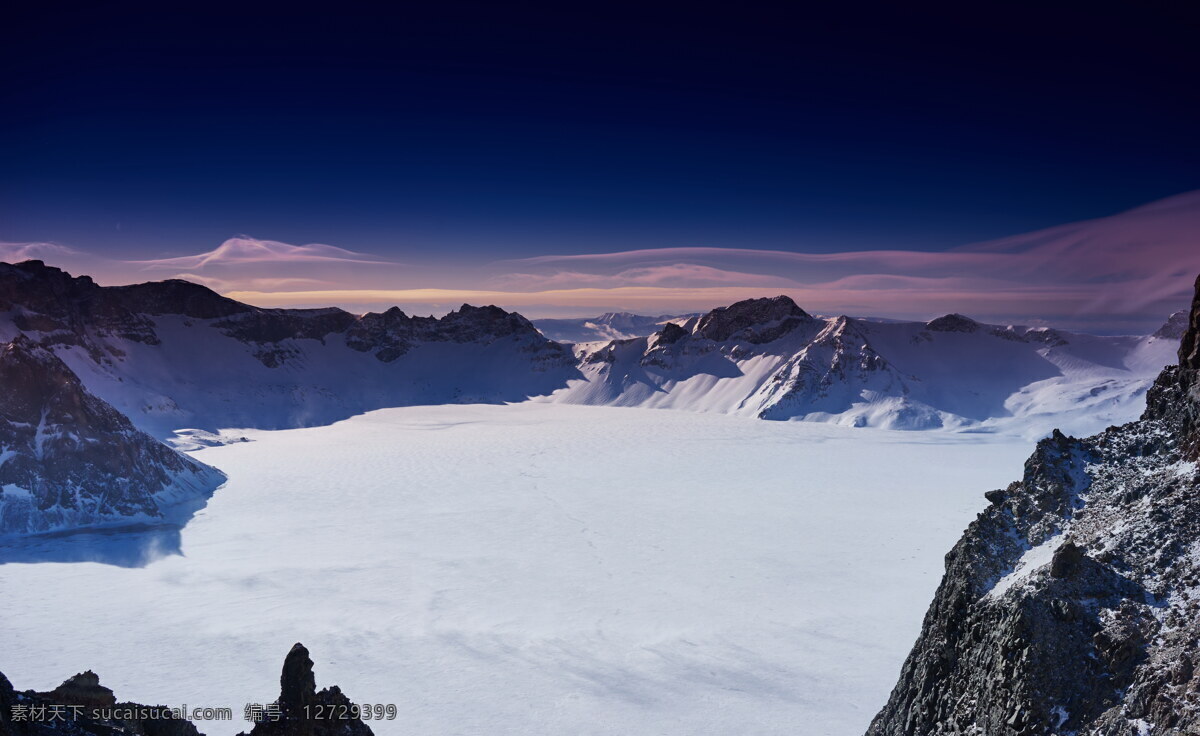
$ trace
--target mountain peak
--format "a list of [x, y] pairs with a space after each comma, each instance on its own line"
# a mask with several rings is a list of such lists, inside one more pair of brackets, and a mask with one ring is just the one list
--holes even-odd
[[785, 294], [776, 297], [750, 299], [737, 302], [729, 306], [715, 309], [701, 317], [695, 329], [696, 335], [718, 342], [728, 340], [736, 334], [752, 327], [791, 320], [797, 323], [810, 321], [814, 319]]
[[932, 320], [926, 323], [926, 328], [932, 331], [972, 333], [978, 331], [981, 327], [980, 323], [966, 316], [956, 313], [951, 313]]

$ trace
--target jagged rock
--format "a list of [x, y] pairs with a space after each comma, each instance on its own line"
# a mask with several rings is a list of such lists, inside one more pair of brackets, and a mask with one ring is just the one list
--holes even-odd
[[663, 326], [662, 330], [658, 334], [656, 345], [668, 345], [673, 344], [686, 337], [689, 333], [676, 323], [669, 322]]
[[[99, 677], [91, 670], [75, 675], [50, 692], [17, 691], [6, 677], [0, 672], [0, 736], [116, 736], [120, 734], [136, 734], [142, 736], [203, 736], [179, 709], [118, 701], [110, 689], [100, 684]], [[354, 714], [351, 702], [336, 685], [316, 691], [313, 663], [306, 648], [298, 642], [287, 655], [283, 666], [277, 720], [261, 720], [250, 730], [250, 736], [372, 736], [373, 731]]]
[[181, 522], [198, 509], [225, 478], [220, 472], [184, 456], [136, 429], [126, 417], [85, 389], [75, 374], [54, 354], [25, 335], [21, 335], [0, 349], [0, 464], [0, 535], [51, 531], [136, 522]]
[[263, 719], [249, 732], [249, 736], [371, 736], [372, 730], [355, 715], [352, 702], [335, 685], [317, 692], [312, 661], [306, 648], [297, 642], [286, 656], [281, 676], [281, 691], [277, 702], [279, 715], [277, 720]]
[[1177, 341], [1181, 341], [1189, 325], [1189, 318], [1190, 314], [1188, 310], [1181, 310], [1172, 314], [1164, 324], [1150, 336], [1157, 338]]
[[700, 318], [694, 330], [695, 336], [718, 342], [725, 341], [735, 337], [756, 344], [770, 341], [802, 324], [812, 321], [812, 317], [785, 295], [772, 298], [749, 299], [735, 303], [727, 307], [715, 309]]
[[65, 681], [54, 690], [41, 695], [47, 700], [58, 703], [70, 703], [92, 707], [102, 707], [116, 705], [116, 698], [112, 690], [101, 685], [97, 674], [89, 670], [72, 677]]
[[961, 314], [953, 313], [932, 320], [926, 323], [927, 329], [937, 332], [958, 332], [971, 333], [979, 331], [983, 325]]
[[947, 556], [945, 574], [890, 698], [870, 726], [867, 736], [1067, 736], [1177, 736], [1200, 733], [1200, 683], [1195, 667], [1200, 636], [1200, 491], [1200, 281], [1180, 351], [1180, 365], [1166, 368], [1147, 394], [1147, 408], [1140, 420], [1081, 440], [1057, 432], [1038, 444], [1020, 483], [988, 496], [991, 503]]
[[0, 736], [116, 736], [120, 734], [137, 734], [143, 736], [204, 736], [181, 713], [166, 706], [151, 706], [117, 701], [111, 690], [101, 685], [97, 676], [90, 670], [70, 678], [53, 691], [42, 693], [31, 691], [18, 692], [4, 675], [0, 672]]
[[1200, 277], [1198, 277], [1196, 285], [1197, 291], [1193, 301], [1182, 339], [1179, 354], [1179, 364], [1182, 369], [1200, 369]]

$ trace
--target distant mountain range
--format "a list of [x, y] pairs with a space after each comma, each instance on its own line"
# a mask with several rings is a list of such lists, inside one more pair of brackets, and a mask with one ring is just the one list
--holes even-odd
[[578, 351], [583, 379], [555, 392], [547, 400], [569, 403], [666, 408], [724, 413], [778, 420], [800, 420], [897, 429], [970, 429], [976, 431], [1015, 430], [1041, 436], [1055, 426], [1085, 433], [1134, 418], [1141, 407], [1140, 398], [1159, 370], [1171, 361], [1183, 328], [1184, 313], [1175, 314], [1156, 333], [1146, 336], [1095, 336], [1044, 328], [986, 325], [954, 313], [924, 323], [812, 317], [786, 296], [748, 300], [695, 317], [664, 322], [659, 330], [647, 336], [582, 346]]
[[537, 329], [549, 339], [564, 343], [581, 343], [627, 339], [647, 336], [658, 331], [668, 322], [680, 322], [699, 315], [698, 313], [674, 315], [646, 316], [625, 312], [609, 312], [594, 318], [558, 319], [539, 319], [531, 321]]
[[[176, 280], [108, 288], [33, 260], [0, 267], [0, 373], [8, 377], [0, 409], [0, 534], [49, 531], [130, 521], [170, 523], [187, 517], [221, 481], [221, 475], [160, 444], [163, 439], [183, 449], [232, 439], [217, 430], [243, 428], [277, 429], [325, 424], [373, 409], [419, 404], [535, 401], [662, 408], [900, 429], [1010, 430], [1042, 435], [1055, 425], [1086, 432], [1136, 417], [1142, 394], [1160, 369], [1170, 362], [1184, 325], [1178, 315], [1152, 336], [1098, 337], [1050, 329], [986, 325], [956, 314], [921, 323], [813, 317], [786, 297], [747, 300], [700, 315], [663, 317], [612, 314], [571, 327], [583, 336], [646, 334], [565, 345], [550, 339], [525, 317], [494, 307], [465, 306], [441, 318], [407, 316], [399, 308], [357, 316], [339, 309], [262, 309], [231, 300], [197, 284]], [[543, 331], [568, 330], [569, 324], [540, 322]]]

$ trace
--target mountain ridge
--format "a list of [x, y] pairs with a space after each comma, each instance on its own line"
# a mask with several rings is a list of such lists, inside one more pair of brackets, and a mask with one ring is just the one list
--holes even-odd
[[[897, 429], [1046, 432], [1050, 422], [1088, 426], [1125, 418], [1174, 347], [1165, 335], [1182, 329], [1177, 319], [1153, 337], [1097, 337], [1050, 329], [987, 325], [955, 313], [922, 323], [813, 317], [787, 296], [743, 300], [696, 316], [664, 320], [651, 335], [567, 347], [548, 339], [524, 316], [492, 306], [464, 306], [440, 318], [409, 316], [398, 308], [356, 316], [340, 309], [263, 309], [228, 299], [203, 286], [178, 279], [110, 288], [35, 261], [0, 265], [0, 339], [22, 354], [33, 351], [99, 415], [112, 418], [88, 442], [154, 456], [131, 480], [105, 470], [97, 475], [123, 488], [159, 488], [137, 502], [76, 514], [73, 500], [28, 502], [7, 491], [2, 530], [34, 532], [158, 518], [147, 499], [164, 489], [163, 468], [182, 473], [189, 458], [164, 454], [138, 431], [185, 449], [236, 439], [237, 428], [276, 429], [322, 425], [375, 409], [420, 404], [536, 401], [677, 409]], [[16, 423], [5, 434], [21, 458], [6, 469], [30, 468], [19, 488], [27, 495], [55, 473]], [[188, 495], [195, 502], [212, 488], [206, 475]], [[92, 461], [82, 451], [64, 467]]]

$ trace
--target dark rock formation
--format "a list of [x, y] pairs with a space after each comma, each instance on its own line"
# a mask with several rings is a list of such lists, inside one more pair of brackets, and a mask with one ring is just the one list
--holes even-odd
[[1057, 434], [1039, 443], [1019, 483], [987, 495], [990, 503], [946, 557], [946, 572], [890, 699], [871, 725], [867, 736], [934, 736], [954, 734], [986, 736], [1076, 735], [1081, 736], [1182, 736], [1200, 731], [1200, 470], [1200, 283], [1180, 350], [1180, 365], [1166, 368], [1147, 395], [1147, 409], [1140, 420], [1082, 440]]
[[335, 685], [317, 692], [312, 661], [306, 648], [298, 642], [290, 650], [285, 660], [281, 676], [281, 692], [277, 701], [278, 713], [256, 724], [248, 736], [371, 736], [372, 730], [357, 717], [354, 704]]
[[722, 308], [715, 309], [700, 317], [693, 332], [695, 336], [718, 342], [734, 339], [740, 339], [750, 343], [759, 344], [774, 340], [798, 326], [813, 321], [812, 317], [785, 295], [772, 298], [764, 298], [744, 300]]
[[1200, 277], [1198, 277], [1196, 285], [1196, 292], [1181, 342], [1179, 354], [1179, 361], [1181, 368], [1195, 370], [1200, 368]]
[[5, 676], [0, 673], [0, 736], [116, 736], [120, 734], [139, 734], [143, 736], [202, 736], [191, 722], [181, 717], [180, 713], [165, 706], [150, 706], [118, 701], [111, 690], [100, 685], [98, 676], [90, 671], [73, 676], [51, 692], [39, 693], [31, 691], [17, 692]]
[[662, 330], [658, 334], [656, 345], [668, 345], [673, 344], [686, 337], [689, 333], [679, 325], [673, 322], [669, 322], [663, 326]]
[[476, 307], [466, 304], [439, 319], [431, 317], [410, 317], [395, 306], [381, 314], [369, 313], [358, 318], [346, 331], [347, 346], [362, 352], [373, 352], [380, 361], [390, 362], [406, 353], [414, 342], [454, 342], [463, 343], [483, 339], [494, 340], [514, 336], [540, 336], [535, 327], [521, 315], [505, 311], [495, 306]]
[[216, 470], [191, 460], [135, 428], [125, 416], [86, 390], [76, 375], [57, 356], [22, 334], [0, 349], [0, 461], [0, 534], [40, 532], [135, 521], [146, 522], [179, 521], [199, 508], [225, 477]]
[[1186, 332], [1189, 325], [1190, 314], [1188, 310], [1182, 310], [1173, 313], [1163, 325], [1150, 336], [1157, 338], [1180, 341]]
[[[136, 734], [142, 736], [204, 736], [187, 718], [193, 714], [166, 706], [150, 706], [118, 701], [112, 690], [103, 686], [95, 673], [88, 671], [73, 676], [50, 692], [16, 691], [8, 679], [0, 672], [0, 736], [117, 736], [121, 734]], [[281, 694], [275, 705], [250, 731], [250, 736], [372, 736], [372, 730], [357, 717], [352, 703], [335, 685], [317, 692], [312, 662], [307, 649], [297, 643], [286, 657], [281, 678]], [[244, 714], [229, 705], [232, 717], [239, 718]]]
[[76, 277], [36, 260], [13, 264], [0, 263], [0, 311], [12, 312], [15, 326], [46, 346], [79, 345], [101, 362], [112, 349], [94, 338], [118, 337], [154, 346], [160, 342], [153, 316], [173, 315], [195, 320], [210, 320], [228, 336], [256, 347], [255, 354], [268, 368], [285, 364], [293, 353], [280, 343], [300, 339], [323, 340], [334, 334], [345, 334], [347, 345], [362, 352], [372, 352], [386, 363], [404, 354], [413, 341], [448, 341], [495, 340], [515, 335], [536, 336], [554, 351], [570, 357], [561, 347], [544, 339], [524, 317], [495, 307], [464, 306], [440, 319], [406, 316], [399, 308], [357, 316], [338, 308], [306, 309], [263, 309], [228, 299], [203, 286], [178, 279], [116, 287], [102, 287], [86, 276]]
[[926, 323], [926, 329], [937, 332], [960, 332], [971, 333], [980, 330], [983, 325], [961, 314], [953, 313], [932, 320]]

